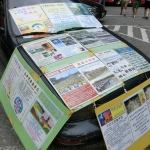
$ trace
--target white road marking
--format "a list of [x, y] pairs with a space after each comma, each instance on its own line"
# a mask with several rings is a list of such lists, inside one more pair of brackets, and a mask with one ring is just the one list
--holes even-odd
[[133, 27], [132, 26], [128, 26], [127, 31], [127, 36], [132, 37], [133, 37]]
[[120, 26], [121, 25], [115, 25], [115, 27], [113, 31], [117, 32], [118, 30], [119, 32]]
[[[126, 26], [127, 28], [127, 34], [118, 32], [118, 33], [126, 36], [131, 37], [137, 40], [145, 42], [150, 43], [150, 39], [149, 39], [147, 34], [146, 31], [150, 31], [149, 29], [144, 29], [144, 27], [149, 28], [150, 28], [150, 26], [138, 26], [124, 25], [105, 25], [105, 27], [108, 27], [108, 29], [114, 32], [120, 31], [119, 30], [121, 26]], [[136, 37], [134, 37], [133, 30], [133, 28], [139, 28], [142, 36], [142, 39], [140, 39]], [[113, 29], [109, 29], [109, 26], [113, 27], [112, 26], [115, 28]]]
[[149, 42], [148, 36], [146, 32], [146, 29], [140, 28], [141, 33], [143, 41]]

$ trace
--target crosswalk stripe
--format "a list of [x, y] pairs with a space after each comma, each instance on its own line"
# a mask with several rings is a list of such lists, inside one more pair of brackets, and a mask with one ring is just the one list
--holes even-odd
[[[148, 31], [150, 31], [150, 29], [144, 29], [144, 27], [146, 28], [150, 28], [150, 26], [141, 26], [142, 27], [137, 26], [125, 25], [105, 25], [105, 27], [106, 27], [110, 30], [114, 32], [119, 32], [117, 33], [122, 34], [133, 38], [138, 40], [142, 40], [141, 41], [150, 43], [150, 39], [148, 37]], [[133, 29], [135, 28], [139, 28], [139, 32], [140, 32], [142, 37], [139, 38], [135, 36], [134, 35]], [[120, 30], [121, 32], [120, 27], [122, 26], [128, 28], [126, 29], [126, 33], [121, 33]]]
[[140, 28], [143, 41], [149, 42], [148, 35], [147, 37], [146, 29]]
[[116, 32], [119, 31], [120, 27], [120, 25], [115, 25], [114, 29], [112, 30]]
[[127, 31], [127, 36], [132, 37], [133, 37], [133, 27], [132, 26], [128, 26]]

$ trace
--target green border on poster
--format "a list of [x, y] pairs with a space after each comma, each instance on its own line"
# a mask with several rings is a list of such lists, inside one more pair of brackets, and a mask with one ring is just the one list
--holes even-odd
[[[11, 61], [15, 53], [21, 63], [27, 71], [31, 74], [32, 74], [33, 70], [27, 63], [20, 54], [16, 48], [13, 54], [1, 79], [0, 86], [1, 99], [2, 104], [7, 115], [15, 131], [19, 137], [25, 148], [25, 149], [30, 150], [36, 150], [38, 149], [25, 129], [22, 125], [15, 113], [4, 91], [2, 85], [2, 81], [6, 73], [9, 66], [10, 64], [11, 66]], [[71, 111], [64, 106], [48, 88], [43, 81], [42, 81], [39, 76], [38, 82], [37, 82], [38, 84], [41, 88], [51, 100], [61, 111], [63, 113], [62, 116], [56, 124], [54, 128], [51, 132], [47, 137], [45, 141], [42, 145], [40, 149], [42, 150], [46, 150], [47, 148], [53, 140], [60, 130], [70, 117], [71, 115]]]

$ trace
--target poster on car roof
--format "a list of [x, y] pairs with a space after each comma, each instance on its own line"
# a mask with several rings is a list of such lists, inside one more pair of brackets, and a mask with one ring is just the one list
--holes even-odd
[[69, 36], [70, 35], [76, 39], [78, 41], [84, 46], [87, 48], [90, 48], [100, 46], [105, 44], [99, 40], [94, 36], [85, 30], [79, 30], [81, 31], [77, 31], [69, 32]]
[[107, 51], [100, 52], [95, 54], [98, 58], [108, 66], [109, 69], [110, 67], [110, 70], [114, 72], [114, 73], [119, 79], [123, 80], [132, 75], [136, 75], [137, 71], [138, 72], [129, 62], [116, 52], [113, 50], [105, 50]]
[[66, 57], [67, 56], [53, 46], [48, 40], [44, 38], [45, 39], [42, 39], [35, 41], [22, 44], [23, 47], [28, 54], [33, 60], [37, 65], [37, 66], [41, 67], [47, 65], [56, 61], [58, 61]]
[[10, 9], [9, 11], [17, 26], [21, 34], [24, 34], [34, 32], [54, 32], [54, 29], [52, 24], [39, 5], [33, 5], [29, 6], [21, 7]]
[[50, 82], [61, 97], [62, 99], [69, 109], [73, 109], [88, 101], [97, 96], [98, 96], [98, 94], [94, 88], [92, 86], [85, 78], [75, 67], [74, 65], [69, 65], [54, 71], [46, 73], [45, 75], [46, 77]]
[[68, 3], [70, 2], [66, 3], [69, 8], [71, 11], [75, 16], [80, 23], [82, 27], [102, 27], [102, 25], [93, 15], [87, 8], [86, 5], [85, 5], [81, 3]]
[[133, 66], [134, 66], [134, 68], [140, 72], [141, 71], [145, 72], [150, 70], [150, 64], [144, 57], [139, 54], [134, 50], [130, 47], [123, 47], [121, 48], [116, 49], [114, 50], [118, 53], [125, 59]]
[[[26, 150], [27, 149], [37, 150], [40, 149], [45, 149], [49, 146], [60, 130], [67, 121], [71, 115], [70, 110], [61, 103], [56, 97], [49, 89], [41, 79], [32, 69], [26, 62], [21, 55], [16, 49], [13, 54], [5, 71], [3, 76], [2, 76], [0, 84], [1, 102], [9, 118], [11, 123], [22, 142]], [[8, 89], [8, 84], [12, 90], [11, 91], [11, 96], [8, 97], [8, 93], [10, 89]]]
[[150, 135], [150, 115], [148, 107], [147, 98], [145, 95], [144, 88], [148, 86], [150, 81], [148, 79], [146, 82], [122, 95], [111, 101], [95, 109], [96, 114], [105, 142], [106, 146], [108, 150], [122, 150], [126, 149], [130, 150], [137, 149], [143, 149], [147, 146], [149, 145], [149, 140], [147, 139]]
[[80, 73], [84, 75], [84, 76], [88, 81], [94, 88], [98, 93], [100, 95], [101, 95], [106, 92], [115, 87], [122, 84], [122, 82], [107, 68], [105, 64], [100, 61], [96, 56], [93, 56], [93, 57], [80, 61], [76, 63], [74, 63], [74, 65], [80, 72]]

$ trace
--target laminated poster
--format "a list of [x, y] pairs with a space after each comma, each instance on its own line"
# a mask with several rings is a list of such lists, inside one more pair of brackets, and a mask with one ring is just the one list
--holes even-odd
[[77, 19], [83, 28], [84, 27], [102, 27], [102, 25], [92, 14], [87, 8], [84, 4], [80, 3], [66, 3], [69, 8], [74, 15]]
[[13, 18], [21, 34], [24, 34], [34, 32], [54, 32], [54, 30], [53, 26], [48, 18], [43, 11], [39, 5], [32, 5], [30, 6], [20, 7], [12, 9], [9, 10], [9, 11]]
[[41, 91], [39, 95], [37, 97], [33, 104], [31, 109], [27, 115], [23, 122], [23, 125], [25, 129], [34, 142], [38, 149], [40, 149], [40, 148], [55, 127], [56, 125], [59, 121], [63, 115], [63, 113], [47, 96], [44, 92], [45, 91]]
[[22, 122], [24, 118], [27, 114], [29, 112], [30, 108], [33, 104], [37, 96], [41, 90], [41, 88], [39, 86], [34, 80], [28, 72], [24, 70], [22, 75], [18, 81], [18, 82], [14, 91], [13, 92], [11, 100], [10, 98], [10, 102], [12, 106], [12, 107], [14, 110], [16, 115], [20, 121], [21, 122]]
[[80, 72], [76, 69], [74, 65], [70, 65], [59, 69], [52, 72], [46, 73], [45, 75], [50, 82], [54, 87], [58, 93], [61, 97], [64, 102], [68, 107], [70, 109], [72, 109], [90, 100], [98, 95], [94, 88], [91, 85]]
[[88, 81], [94, 88], [98, 93], [100, 95], [110, 90], [111, 89], [116, 88], [119, 84], [120, 86], [122, 82], [107, 68], [105, 64], [100, 61], [96, 56], [93, 56], [93, 57], [83, 60], [74, 64], [74, 65], [79, 71]]
[[136, 140], [140, 139], [143, 135], [143, 139], [146, 132], [147, 133], [150, 129], [150, 116], [148, 107], [145, 95], [143, 89], [142, 89], [131, 95], [128, 95], [128, 97], [124, 99], [122, 94], [119, 98], [119, 103], [117, 99], [113, 100], [114, 105], [108, 103], [103, 105], [105, 105], [105, 106], [96, 108], [96, 113], [99, 124], [105, 141], [106, 146], [108, 150], [124, 150], [131, 146], [131, 147], [130, 149], [135, 149], [135, 148], [136, 147], [132, 148], [132, 144], [137, 141], [139, 143], [135, 144], [137, 148], [136, 149], [140, 149], [138, 146], [146, 143], [140, 143], [141, 142]]
[[[0, 91], [1, 95], [1, 101], [7, 114], [9, 118], [12, 117], [12, 121], [11, 123], [19, 137], [24, 145], [26, 149], [46, 149], [47, 147], [53, 140], [64, 124], [69, 118], [71, 114], [70, 115], [65, 112], [70, 112], [51, 92], [44, 84], [42, 80], [37, 83], [34, 79], [34, 74], [32, 77], [27, 70], [31, 68], [26, 63], [21, 56], [18, 51], [15, 51], [10, 60], [8, 67], [7, 67], [3, 76], [1, 80], [2, 81], [0, 86], [2, 91]], [[26, 70], [24, 67], [25, 64]], [[12, 122], [15, 121], [15, 123]]]
[[47, 37], [47, 39], [51, 42], [54, 47], [57, 47], [55, 48], [59, 50], [64, 54], [65, 54], [66, 57], [68, 57], [78, 54], [82, 53], [87, 51], [87, 49], [85, 48], [72, 37], [66, 34], [62, 34], [54, 37]]
[[109, 67], [111, 71], [113, 71], [116, 76], [120, 79], [124, 79], [128, 77], [137, 73], [138, 71], [125, 59], [119, 54], [116, 51], [112, 50], [105, 50], [107, 51], [100, 52], [95, 54], [98, 58], [108, 66], [108, 69]]
[[99, 40], [105, 44], [110, 44], [118, 42], [119, 42], [121, 41], [106, 31], [101, 28], [97, 29], [88, 29], [87, 31], [91, 34], [93, 35]]
[[105, 44], [102, 42], [97, 38], [96, 37], [85, 30], [81, 30], [79, 31], [69, 32], [69, 34], [82, 44], [84, 46], [87, 48], [90, 48], [100, 46]]
[[144, 87], [144, 90], [147, 102], [149, 109], [150, 112], [150, 85], [146, 85], [148, 86]]
[[13, 58], [11, 58], [11, 65], [9, 62], [9, 65], [7, 67], [7, 73], [6, 71], [4, 76], [3, 76], [2, 85], [7, 96], [9, 100], [12, 98], [12, 95], [20, 78], [22, 75], [25, 68], [24, 67], [20, 62], [16, 55], [15, 54]]
[[37, 65], [37, 66], [41, 67], [49, 64], [62, 59], [66, 57], [62, 52], [57, 49], [46, 39], [43, 39], [35, 41], [22, 44], [23, 47], [28, 54], [33, 60]]
[[114, 50], [118, 53], [124, 58], [133, 66], [134, 66], [135, 69], [139, 71], [149, 71], [150, 69], [150, 63], [142, 56], [136, 52], [136, 51], [129, 47], [122, 47], [124, 48], [119, 48]]
[[52, 23], [56, 31], [59, 31], [64, 30], [69, 28], [80, 27], [82, 26], [80, 24], [70, 10], [65, 3], [43, 3], [45, 4], [40, 4], [41, 8], [42, 8], [49, 19]]

